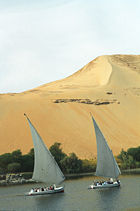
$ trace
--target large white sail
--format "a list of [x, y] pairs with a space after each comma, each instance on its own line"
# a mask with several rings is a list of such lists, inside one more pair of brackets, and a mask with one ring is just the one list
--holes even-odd
[[106, 177], [113, 178], [117, 178], [119, 175], [121, 173], [117, 163], [103, 135], [92, 115], [92, 118], [94, 125], [96, 137], [97, 149], [97, 161], [96, 176]]
[[42, 139], [33, 125], [29, 119], [26, 114], [25, 115], [27, 118], [31, 131], [33, 141], [34, 145], [34, 151], [35, 155], [34, 164], [34, 170], [32, 179], [36, 180], [37, 181], [44, 182], [48, 184], [60, 184], [65, 178], [63, 174], [53, 157], [50, 152], [45, 145]]

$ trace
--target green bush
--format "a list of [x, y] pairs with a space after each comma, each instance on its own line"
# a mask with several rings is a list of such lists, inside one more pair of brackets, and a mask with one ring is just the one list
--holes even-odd
[[136, 161], [140, 162], [140, 146], [136, 148], [129, 148], [127, 151], [128, 155], [131, 155], [135, 161]]
[[[50, 147], [50, 151], [56, 161], [61, 169], [62, 169], [63, 173], [77, 173], [94, 172], [96, 169], [96, 160], [89, 160], [85, 159], [83, 160], [79, 159], [75, 153], [73, 153], [69, 154], [69, 156], [64, 153], [61, 148], [61, 144], [56, 142]], [[22, 155], [21, 151], [19, 150], [20, 149], [16, 150], [11, 153], [6, 153], [2, 155], [0, 155], [0, 174], [4, 174], [10, 172], [10, 173], [25, 172], [32, 172], [34, 167], [34, 149], [31, 149], [29, 153]], [[119, 165], [120, 169], [127, 169], [140, 168], [140, 147], [136, 148], [129, 148], [126, 152], [122, 149], [120, 154], [116, 157], [116, 160]]]
[[94, 172], [96, 169], [96, 161], [94, 160], [89, 160], [86, 159], [82, 160], [82, 172]]
[[2, 173], [7, 173], [7, 168], [8, 164], [12, 162], [12, 157], [11, 153], [6, 153], [0, 156], [0, 166]]
[[17, 173], [21, 171], [21, 164], [19, 163], [15, 163], [17, 162], [8, 164], [7, 169], [9, 173]]
[[21, 160], [22, 166], [21, 171], [24, 172], [32, 172], [33, 170], [34, 162], [34, 158], [29, 154], [24, 155], [22, 157], [22, 162]]
[[79, 159], [78, 158], [75, 153], [71, 153], [68, 157], [67, 155], [62, 161], [61, 159], [61, 165], [63, 172], [68, 173], [80, 173], [82, 169], [82, 161]]
[[121, 161], [120, 165], [121, 169], [130, 169], [139, 168], [140, 166], [140, 147], [136, 147], [138, 148], [130, 148], [126, 151], [125, 151], [122, 149], [120, 154], [117, 156]]
[[61, 160], [63, 160], [66, 156], [66, 155], [62, 150], [60, 147], [61, 145], [61, 143], [55, 142], [49, 149], [51, 153], [54, 157], [55, 160], [60, 167], [61, 167], [61, 163], [60, 165]]

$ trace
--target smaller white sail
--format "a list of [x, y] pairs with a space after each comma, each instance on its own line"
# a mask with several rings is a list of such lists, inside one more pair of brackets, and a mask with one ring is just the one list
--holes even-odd
[[36, 180], [37, 181], [43, 182], [49, 185], [52, 184], [60, 184], [65, 178], [63, 174], [55, 160], [52, 155], [48, 149], [45, 145], [42, 139], [37, 131], [29, 119], [26, 114], [24, 114], [26, 117], [28, 121], [31, 131], [33, 141], [34, 145], [34, 157], [35, 155], [34, 164], [34, 170], [32, 179]]
[[96, 176], [106, 177], [113, 178], [117, 178], [121, 172], [120, 171], [119, 167], [107, 143], [107, 142], [104, 137], [92, 115], [92, 118], [95, 130], [96, 137], [97, 149], [97, 161]]

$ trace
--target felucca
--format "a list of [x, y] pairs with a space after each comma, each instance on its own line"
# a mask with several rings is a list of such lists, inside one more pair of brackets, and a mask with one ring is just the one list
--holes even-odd
[[[56, 185], [57, 185], [64, 181], [65, 178], [63, 174], [55, 160], [51, 153], [45, 145], [42, 139], [37, 131], [29, 119], [26, 114], [24, 114], [26, 117], [28, 121], [30, 128], [32, 136], [34, 147], [34, 158], [35, 156], [34, 163], [34, 169], [32, 179], [36, 181], [45, 183], [46, 184], [45, 187], [37, 188], [32, 188], [31, 191], [29, 191], [28, 195], [41, 195], [48, 194], [59, 193], [64, 192], [64, 187], [60, 186], [56, 187]], [[48, 186], [49, 184], [49, 188]]]
[[112, 152], [109, 147], [106, 140], [103, 135], [100, 129], [97, 124], [92, 115], [91, 114], [96, 136], [97, 150], [97, 164], [96, 171], [95, 175], [99, 177], [109, 178], [109, 180], [101, 181], [94, 181], [89, 187], [89, 189], [95, 189], [106, 188], [119, 187], [120, 185], [120, 180], [118, 180], [118, 176], [122, 173], [121, 172], [117, 163], [114, 157]]

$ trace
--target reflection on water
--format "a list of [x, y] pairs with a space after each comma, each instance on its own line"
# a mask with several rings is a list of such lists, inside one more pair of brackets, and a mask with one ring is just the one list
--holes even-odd
[[58, 207], [59, 209], [59, 205], [63, 203], [64, 193], [60, 193], [62, 194], [47, 195], [37, 197], [33, 197], [34, 202], [37, 208], [39, 209], [40, 207], [45, 210], [46, 206], [48, 210], [57, 210]]
[[70, 180], [65, 181], [65, 191], [66, 192], [52, 195], [34, 196], [26, 196], [23, 194], [27, 192], [31, 189], [32, 185], [25, 185], [9, 187], [0, 187], [0, 210], [23, 210], [30, 211], [34, 210], [35, 211], [37, 210], [58, 211], [105, 211], [103, 210], [109, 211], [132, 210], [140, 210], [140, 176], [121, 176], [121, 187], [119, 188], [89, 190], [88, 187], [90, 185], [94, 178], [92, 177], [78, 179]]
[[101, 190], [97, 190], [98, 205], [98, 209], [101, 210], [117, 210], [118, 203], [120, 192], [120, 187], [115, 187], [117, 188], [105, 189]]

